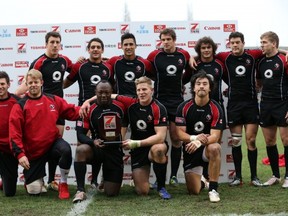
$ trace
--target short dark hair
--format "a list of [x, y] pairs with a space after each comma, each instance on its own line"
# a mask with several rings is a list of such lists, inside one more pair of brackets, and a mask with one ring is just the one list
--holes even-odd
[[133, 39], [136, 45], [137, 45], [135, 36], [131, 33], [127, 32], [128, 33], [124, 33], [121, 37], [121, 44], [123, 44], [124, 40], [127, 39]]
[[190, 81], [191, 89], [191, 94], [192, 94], [194, 98], [195, 96], [195, 92], [193, 90], [195, 86], [196, 80], [199, 78], [207, 78], [209, 82], [211, 93], [210, 91], [210, 95], [214, 88], [214, 79], [213, 75], [207, 73], [205, 70], [202, 69], [197, 72], [197, 73], [193, 75]]
[[61, 36], [59, 32], [51, 31], [52, 32], [48, 32], [45, 36], [45, 42], [48, 43], [49, 38], [52, 37], [60, 38], [60, 42], [62, 40]]
[[88, 42], [87, 47], [87, 49], [89, 49], [91, 45], [92, 42], [99, 42], [101, 45], [103, 52], [104, 50], [104, 45], [103, 41], [99, 38], [93, 38]]
[[237, 31], [235, 32], [230, 33], [229, 38], [229, 42], [231, 38], [238, 38], [239, 37], [240, 38], [242, 43], [244, 43], [245, 39], [244, 41], [244, 34], [240, 32]]
[[10, 79], [8, 74], [4, 71], [0, 71], [0, 79], [3, 78], [5, 78], [8, 85], [10, 83]]
[[113, 88], [111, 84], [108, 80], [102, 80], [104, 79], [101, 80], [96, 84], [95, 89], [95, 94], [97, 89], [97, 88], [99, 84], [109, 84], [111, 88], [112, 92], [113, 90]]
[[212, 47], [213, 53], [215, 56], [217, 48], [217, 44], [213, 41], [211, 37], [209, 37], [205, 36], [205, 37], [200, 38], [197, 42], [194, 48], [198, 56], [201, 56], [201, 45], [204, 44], [210, 44]]
[[159, 38], [161, 39], [161, 36], [164, 35], [170, 35], [175, 42], [177, 37], [176, 36], [176, 32], [171, 28], [166, 28], [160, 32]]

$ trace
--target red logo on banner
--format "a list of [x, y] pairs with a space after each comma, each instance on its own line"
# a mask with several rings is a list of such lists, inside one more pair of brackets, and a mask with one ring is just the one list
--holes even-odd
[[60, 26], [51, 26], [51, 31], [60, 32]]
[[18, 43], [17, 50], [18, 53], [26, 53], [26, 43]]
[[190, 29], [191, 33], [200, 33], [200, 27], [199, 23], [191, 23], [190, 25]]
[[232, 154], [227, 154], [226, 157], [226, 162], [229, 163], [233, 163], [233, 158]]
[[15, 61], [15, 68], [22, 68], [29, 67], [29, 62], [27, 61]]
[[19, 75], [18, 78], [18, 85], [21, 85], [23, 81], [24, 77], [24, 75]]
[[235, 174], [235, 170], [228, 170], [228, 179], [234, 179]]
[[223, 24], [223, 31], [226, 32], [235, 32], [236, 30], [236, 25], [234, 24]]
[[123, 34], [129, 32], [129, 24], [121, 24], [120, 29], [121, 34]]
[[96, 26], [84, 26], [84, 34], [96, 34]]
[[162, 47], [162, 41], [160, 40], [156, 40], [155, 45], [156, 49], [158, 49]]
[[16, 36], [28, 36], [28, 29], [26, 28], [16, 28]]
[[226, 49], [230, 49], [231, 47], [230, 48], [230, 43], [229, 39], [226, 39], [225, 41]]
[[190, 48], [194, 48], [197, 42], [198, 41], [188, 41], [188, 47]]
[[166, 25], [154, 25], [154, 33], [159, 33], [166, 28]]

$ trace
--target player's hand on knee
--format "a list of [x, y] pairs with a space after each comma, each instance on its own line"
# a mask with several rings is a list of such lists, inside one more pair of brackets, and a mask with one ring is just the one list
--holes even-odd
[[185, 149], [187, 153], [191, 154], [195, 152], [202, 144], [201, 143], [199, 140], [194, 140], [196, 141], [193, 141], [185, 145]]

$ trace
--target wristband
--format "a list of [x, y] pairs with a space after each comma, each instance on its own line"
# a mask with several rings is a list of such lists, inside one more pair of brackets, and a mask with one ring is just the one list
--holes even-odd
[[134, 149], [140, 147], [141, 143], [141, 141], [139, 140], [129, 140], [128, 144], [130, 147], [130, 149]]
[[193, 142], [197, 148], [198, 149], [202, 144], [200, 141], [196, 140]]
[[197, 135], [192, 135], [191, 134], [190, 139], [191, 142], [197, 140]]

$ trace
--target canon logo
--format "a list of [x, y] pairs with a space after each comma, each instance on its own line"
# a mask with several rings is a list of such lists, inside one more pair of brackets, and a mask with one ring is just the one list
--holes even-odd
[[65, 29], [65, 33], [78, 33], [82, 31], [79, 29]]
[[221, 27], [217, 26], [216, 27], [210, 26], [206, 26], [205, 25], [204, 30], [221, 30]]
[[1, 67], [13, 67], [13, 63], [2, 63], [4, 64], [0, 64]]

